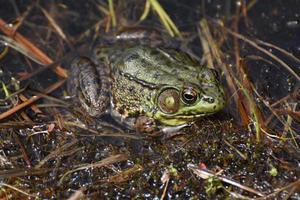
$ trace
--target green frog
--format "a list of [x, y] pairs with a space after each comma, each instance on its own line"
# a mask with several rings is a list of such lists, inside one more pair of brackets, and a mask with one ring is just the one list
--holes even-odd
[[[130, 31], [117, 34], [112, 42], [101, 43], [93, 48], [91, 56], [85, 56], [77, 58], [73, 61], [68, 86], [70, 94], [74, 97], [86, 113], [92, 117], [99, 118], [106, 113], [110, 114], [112, 118], [131, 129], [135, 128], [141, 132], [151, 132], [155, 130], [164, 130], [162, 132], [175, 131], [187, 126], [200, 117], [213, 114], [221, 110], [225, 104], [225, 97], [223, 88], [217, 80], [217, 76], [214, 70], [205, 66], [200, 65], [198, 61], [182, 51], [171, 48], [167, 48], [163, 46], [160, 38], [157, 34], [148, 30], [146, 31]], [[146, 43], [152, 38], [156, 38], [154, 43]]]

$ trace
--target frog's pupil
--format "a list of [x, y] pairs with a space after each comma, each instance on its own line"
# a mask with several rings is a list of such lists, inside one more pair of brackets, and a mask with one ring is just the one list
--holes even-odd
[[186, 93], [185, 95], [184, 93], [184, 98], [189, 101], [193, 100], [195, 97], [191, 94]]
[[197, 95], [195, 91], [193, 89], [189, 88], [187, 89], [185, 89], [182, 94], [183, 101], [187, 104], [193, 104], [197, 99]]

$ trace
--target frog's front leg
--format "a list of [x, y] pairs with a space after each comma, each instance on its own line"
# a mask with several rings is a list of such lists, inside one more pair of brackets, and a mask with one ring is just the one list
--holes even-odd
[[137, 132], [151, 134], [158, 132], [159, 130], [155, 122], [155, 120], [146, 116], [139, 116], [136, 120], [134, 126]]
[[81, 57], [75, 59], [72, 63], [70, 77], [74, 79], [69, 83], [68, 87], [69, 91], [72, 96], [76, 96], [79, 100], [81, 105], [86, 112], [93, 117], [97, 117], [101, 115], [105, 112], [109, 105], [109, 93], [110, 85], [108, 73], [106, 68], [104, 64], [100, 63], [96, 66], [94, 62], [90, 59], [86, 57]]

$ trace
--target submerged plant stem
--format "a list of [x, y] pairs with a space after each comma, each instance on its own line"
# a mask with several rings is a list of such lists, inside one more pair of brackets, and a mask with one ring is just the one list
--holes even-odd
[[241, 89], [243, 92], [243, 93], [247, 99], [249, 103], [250, 112], [252, 113], [254, 120], [253, 118], [256, 134], [256, 140], [259, 144], [260, 140], [261, 126], [260, 118], [259, 116], [257, 107], [255, 102], [252, 97], [249, 93], [247, 89], [236, 79], [235, 80], [235, 81]]
[[109, 11], [112, 21], [112, 26], [115, 27], [116, 27], [117, 24], [116, 19], [114, 8], [113, 0], [108, 0], [109, 6]]
[[150, 3], [152, 7], [156, 12], [159, 16], [161, 21], [165, 27], [168, 31], [171, 36], [174, 37], [176, 35], [180, 36], [181, 35], [180, 32], [173, 21], [171, 19], [164, 9], [163, 8], [158, 2], [157, 0], [148, 0]]

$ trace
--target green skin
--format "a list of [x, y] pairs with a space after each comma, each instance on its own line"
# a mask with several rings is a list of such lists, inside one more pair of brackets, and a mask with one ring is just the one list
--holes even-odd
[[185, 53], [173, 49], [169, 49], [154, 47], [143, 45], [133, 45], [127, 46], [123, 44], [115, 44], [107, 46], [103, 45], [95, 48], [93, 58], [80, 58], [75, 60], [72, 65], [71, 77], [68, 85], [71, 95], [76, 96], [79, 100], [80, 104], [89, 115], [96, 117], [100, 117], [105, 112], [109, 111], [114, 119], [127, 124], [131, 128], [135, 126], [136, 119], [142, 116], [146, 118], [145, 126], [149, 126], [150, 121], [152, 126], [179, 126], [189, 123], [202, 116], [210, 115], [219, 111], [225, 106], [225, 97], [223, 89], [216, 77], [214, 70], [200, 65], [199, 62], [193, 59]]

